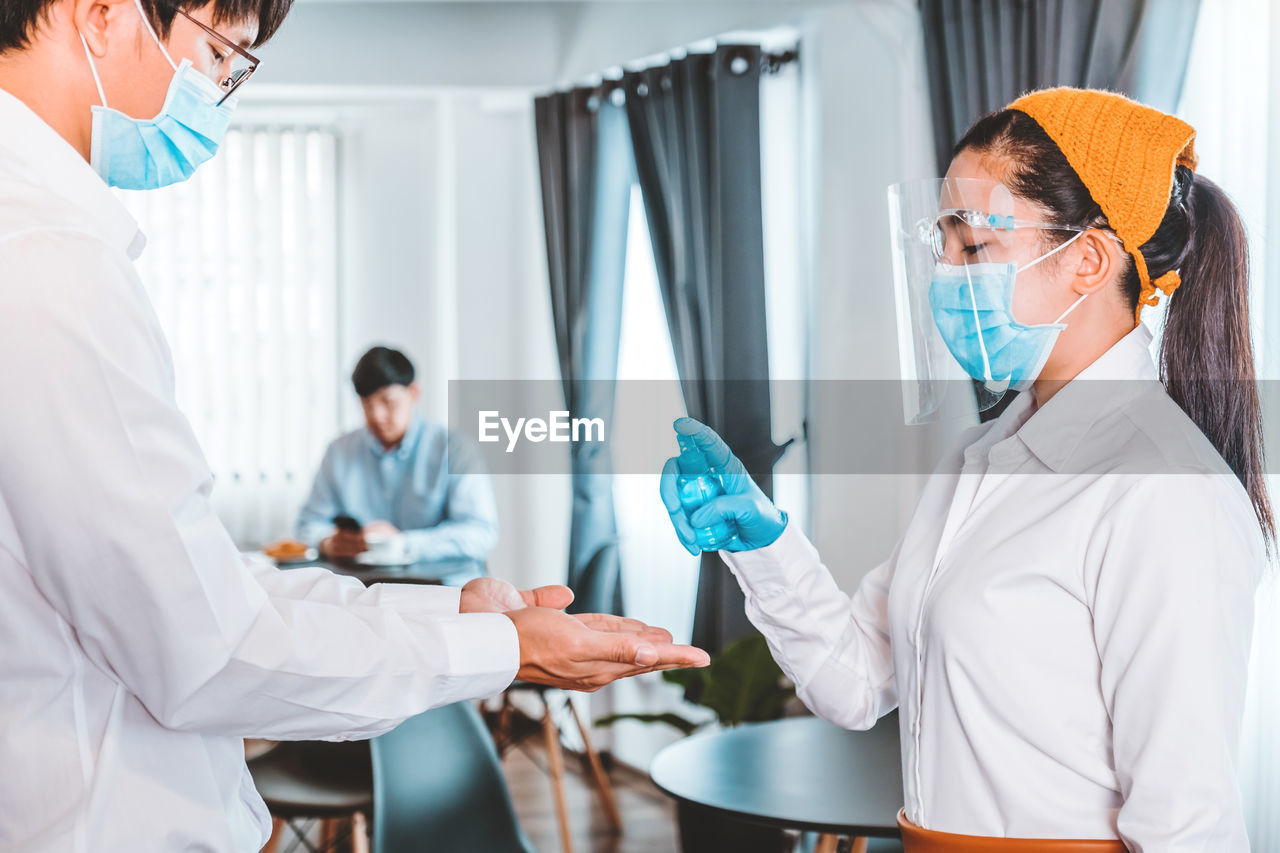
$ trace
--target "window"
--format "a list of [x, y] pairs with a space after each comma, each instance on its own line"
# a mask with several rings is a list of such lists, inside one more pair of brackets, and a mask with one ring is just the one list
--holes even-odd
[[1264, 324], [1273, 327], [1280, 323], [1280, 302], [1269, 285], [1280, 273], [1280, 265], [1268, 262], [1269, 198], [1276, 194], [1275, 145], [1280, 139], [1280, 111], [1272, 106], [1268, 91], [1274, 61], [1270, 47], [1269, 0], [1203, 0], [1177, 115], [1197, 128], [1196, 150], [1199, 157], [1198, 171], [1218, 183], [1234, 200], [1248, 229], [1253, 281], [1252, 308], [1259, 372], [1270, 379], [1280, 376], [1280, 355], [1275, 334], [1262, 335]]
[[[649, 473], [639, 473], [633, 465], [621, 469], [612, 480], [624, 601], [627, 615], [670, 629], [676, 642], [688, 643], [692, 632], [700, 561], [685, 550], [673, 532], [665, 507], [658, 497], [661, 465], [677, 451], [674, 433], [665, 434], [654, 455]], [[615, 447], [648, 447], [650, 437], [637, 434], [635, 429], [648, 429], [648, 418], [630, 416], [628, 406], [640, 405], [682, 415], [686, 412], [658, 280], [641, 191], [637, 185], [632, 190], [629, 214], [618, 365], [619, 393], [614, 414], [611, 441]], [[679, 707], [682, 714], [698, 720], [707, 715], [693, 706], [683, 706], [680, 690], [655, 675], [625, 680], [612, 685], [603, 705], [593, 704], [593, 714], [612, 710], [662, 712]], [[667, 727], [623, 724], [611, 734], [611, 748], [620, 759], [642, 767], [662, 748], [677, 738]]]
[[336, 191], [336, 134], [323, 128], [241, 126], [230, 130], [218, 155], [187, 182], [156, 191], [120, 194], [148, 236], [148, 247], [137, 264], [173, 352], [178, 405], [187, 416], [214, 472], [213, 505], [239, 546], [252, 547], [288, 534], [324, 447], [338, 430]]
[[[614, 494], [625, 605], [629, 616], [671, 629], [677, 642], [688, 642], [692, 628], [699, 562], [685, 550], [672, 531], [664, 505], [658, 500], [659, 472], [663, 459], [657, 459], [651, 475], [625, 470], [614, 476]], [[618, 381], [651, 380], [637, 396], [665, 411], [685, 412], [675, 360], [662, 301], [640, 188], [636, 185], [631, 193], [618, 367]], [[645, 421], [615, 414], [613, 443], [620, 447], [641, 445], [640, 437], [627, 435], [629, 427]], [[670, 455], [676, 454], [675, 433], [670, 434]]]
[[[803, 166], [803, 111], [799, 70], [794, 63], [761, 79], [762, 184], [765, 243], [765, 280], [770, 371], [772, 400], [773, 439], [779, 443], [798, 438], [775, 471], [775, 498], [788, 510], [794, 524], [806, 525], [808, 504], [807, 460], [802, 440], [809, 344], [803, 191], [808, 176]], [[659, 470], [666, 457], [677, 453], [674, 433], [667, 432], [651, 462], [651, 473], [638, 473], [633, 466], [622, 467], [615, 476], [613, 490], [626, 614], [670, 629], [678, 643], [691, 637], [700, 563], [681, 547], [658, 495]], [[652, 418], [628, 416], [627, 405], [683, 414], [685, 409], [653, 255], [641, 191], [634, 186], [630, 205], [617, 378], [633, 386], [618, 393], [611, 440], [615, 447], [652, 447], [651, 437], [629, 432]], [[629, 679], [611, 686], [611, 709], [658, 712], [674, 709], [687, 718], [701, 720], [711, 716], [706, 709], [683, 704], [680, 691], [656, 678]], [[613, 735], [612, 748], [621, 759], [641, 766], [677, 735], [663, 727], [638, 727], [623, 723]]]
[[[767, 328], [774, 442], [796, 439], [775, 470], [774, 496], [786, 508], [794, 523], [804, 528], [807, 518], [808, 490], [803, 432], [808, 351], [806, 278], [802, 252], [802, 107], [798, 66], [793, 62], [761, 79], [761, 137]], [[685, 551], [671, 531], [669, 517], [657, 497], [659, 459], [650, 475], [624, 470], [615, 476], [614, 494], [627, 615], [670, 628], [681, 643], [691, 635], [699, 562]], [[634, 186], [630, 205], [618, 370], [618, 381], [651, 380], [637, 396], [660, 410], [686, 412], [652, 253], [641, 190]], [[620, 447], [642, 446], [642, 438], [627, 435], [628, 424], [645, 422], [615, 411], [613, 443]], [[678, 451], [672, 433], [668, 456]]]
[[[1249, 234], [1251, 260], [1253, 337], [1264, 410], [1264, 424], [1275, 420], [1273, 388], [1280, 373], [1280, 300], [1276, 286], [1280, 273], [1280, 256], [1267, 250], [1280, 230], [1280, 213], [1275, 206], [1280, 185], [1280, 110], [1270, 89], [1280, 78], [1280, 52], [1275, 49], [1280, 14], [1268, 0], [1203, 0], [1178, 114], [1197, 128], [1198, 171], [1218, 183], [1235, 201]], [[1280, 571], [1273, 564], [1264, 572], [1257, 599], [1249, 683], [1239, 754], [1241, 792], [1253, 850], [1280, 850], [1280, 812], [1276, 808], [1276, 796], [1280, 789], [1280, 738], [1274, 722], [1280, 715]], [[1273, 502], [1280, 498], [1276, 477], [1268, 477]], [[1275, 459], [1276, 447], [1269, 446], [1270, 456]]]

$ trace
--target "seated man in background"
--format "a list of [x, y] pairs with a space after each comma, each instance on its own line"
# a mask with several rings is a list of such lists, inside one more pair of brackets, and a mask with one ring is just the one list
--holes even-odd
[[[484, 560], [496, 544], [498, 529], [496, 507], [489, 481], [477, 452], [442, 427], [425, 419], [415, 410], [420, 396], [412, 362], [399, 351], [379, 346], [362, 355], [353, 372], [352, 381], [363, 406], [366, 426], [339, 437], [328, 448], [297, 524], [297, 536], [329, 557], [352, 558], [367, 550], [373, 541], [401, 536], [404, 561], [459, 559]], [[335, 528], [334, 518], [344, 515], [358, 522], [349, 529]]]

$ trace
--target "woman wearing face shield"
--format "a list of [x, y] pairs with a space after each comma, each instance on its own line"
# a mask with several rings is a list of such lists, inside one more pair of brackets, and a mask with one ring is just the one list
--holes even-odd
[[[726, 521], [738, 534], [722, 554], [745, 591], [747, 611], [811, 710], [841, 726], [864, 730], [896, 706], [900, 710], [905, 808], [899, 819], [908, 853], [968, 849], [1002, 851], [1241, 851], [1249, 848], [1235, 773], [1256, 587], [1275, 528], [1264, 484], [1259, 408], [1249, 331], [1247, 254], [1243, 225], [1223, 191], [1195, 170], [1194, 131], [1182, 121], [1109, 92], [1060, 89], [1030, 94], [978, 122], [958, 144], [946, 179], [927, 189], [894, 193], [927, 256], [898, 256], [901, 299], [917, 308], [918, 352], [945, 352], [982, 386], [980, 406], [996, 401], [1008, 388], [1022, 391], [996, 420], [969, 430], [930, 478], [900, 544], [849, 596], [838, 588], [810, 543], [761, 492], [723, 442], [705, 426], [683, 418], [676, 429], [695, 438], [724, 483], [726, 493], [689, 514], [679, 502], [673, 476], [663, 476], [663, 496], [682, 542], [696, 551], [699, 530]], [[1162, 292], [1167, 306], [1158, 360], [1140, 315]], [[925, 199], [933, 210], [918, 218], [910, 197]]]

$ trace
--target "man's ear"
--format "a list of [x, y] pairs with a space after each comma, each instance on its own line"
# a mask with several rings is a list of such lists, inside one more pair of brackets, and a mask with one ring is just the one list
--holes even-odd
[[1095, 293], [1110, 283], [1123, 267], [1123, 250], [1107, 232], [1101, 229], [1089, 229], [1077, 240], [1080, 247], [1072, 287], [1075, 293], [1082, 295]]
[[133, 0], [73, 0], [72, 16], [75, 27], [83, 37], [90, 51], [95, 57], [100, 58], [106, 54], [110, 42], [136, 30], [137, 26], [138, 9]]
[[421, 391], [419, 384], [415, 381], [407, 385], [412, 401], [415, 405], [420, 401]]

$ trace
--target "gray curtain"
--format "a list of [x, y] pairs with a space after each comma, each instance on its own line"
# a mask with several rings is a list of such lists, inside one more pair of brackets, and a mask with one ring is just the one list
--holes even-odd
[[942, 173], [951, 160], [951, 148], [977, 118], [1000, 108], [1029, 90], [1064, 85], [1116, 90], [1163, 110], [1173, 112], [1179, 99], [1200, 4], [1199, 0], [920, 0], [931, 94], [937, 161]]
[[[724, 45], [711, 54], [693, 54], [660, 67], [625, 74], [626, 111], [664, 305], [685, 400], [690, 415], [709, 424], [725, 438], [767, 494], [772, 492], [772, 468], [782, 451], [772, 443], [766, 333], [760, 150], [760, 78], [763, 56], [757, 46]], [[694, 619], [693, 643], [715, 653], [727, 642], [751, 632], [740, 589], [716, 554], [703, 554]]]
[[[611, 420], [614, 403], [630, 192], [635, 180], [625, 113], [607, 88], [595, 87], [555, 93], [535, 99], [535, 123], [540, 169], [554, 329], [567, 410], [571, 416]], [[574, 611], [623, 613], [623, 606], [610, 457], [599, 442], [570, 443], [572, 482], [571, 532], [567, 584], [575, 591]]]

